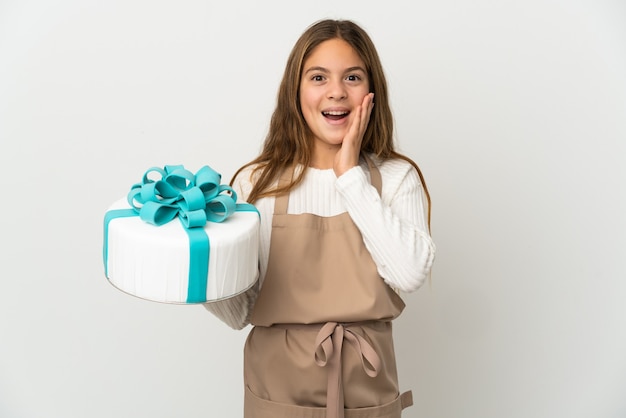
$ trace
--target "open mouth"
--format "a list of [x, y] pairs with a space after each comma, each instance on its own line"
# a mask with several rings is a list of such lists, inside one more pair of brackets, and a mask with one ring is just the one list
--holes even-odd
[[347, 111], [323, 111], [322, 114], [325, 118], [336, 121], [339, 120], [346, 118], [349, 114], [350, 112], [346, 110]]

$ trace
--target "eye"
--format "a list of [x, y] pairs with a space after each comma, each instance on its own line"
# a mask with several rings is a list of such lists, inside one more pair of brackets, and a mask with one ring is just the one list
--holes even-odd
[[352, 74], [350, 75], [349, 75], [345, 78], [349, 81], [360, 81], [361, 79], [362, 78], [358, 75], [356, 74]]
[[320, 82], [324, 80], [324, 76], [320, 75], [313, 75], [311, 78], [312, 81]]

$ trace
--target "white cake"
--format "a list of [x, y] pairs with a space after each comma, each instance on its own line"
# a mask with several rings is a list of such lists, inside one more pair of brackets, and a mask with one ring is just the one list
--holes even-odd
[[130, 205], [127, 198], [122, 198], [111, 206], [105, 216], [105, 240], [103, 252], [106, 276], [115, 287], [134, 296], [157, 302], [186, 304], [220, 300], [238, 295], [251, 287], [258, 277], [259, 216], [252, 205], [238, 205], [236, 210], [225, 219], [218, 222], [208, 222], [203, 226], [188, 228], [183, 225], [178, 216], [158, 226], [143, 220], [139, 215], [139, 211]]

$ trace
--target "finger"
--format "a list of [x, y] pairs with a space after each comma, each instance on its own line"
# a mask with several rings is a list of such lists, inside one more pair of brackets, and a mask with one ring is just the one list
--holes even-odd
[[374, 93], [370, 93], [365, 96], [363, 102], [361, 106], [360, 130], [360, 135], [363, 136], [366, 130], [369, 123], [370, 118], [373, 107], [373, 99]]
[[367, 107], [367, 120], [369, 120], [371, 115], [372, 115], [372, 110], [374, 110], [374, 93], [370, 93], [370, 101]]
[[373, 93], [371, 93], [367, 95], [367, 100], [363, 107], [364, 111], [363, 117], [365, 128], [369, 122], [369, 121], [373, 107]]
[[353, 120], [347, 135], [347, 139], [351, 139], [353, 141], [358, 141], [361, 134], [362, 122], [362, 116], [363, 114], [361, 105], [356, 107], [355, 112], [355, 116]]

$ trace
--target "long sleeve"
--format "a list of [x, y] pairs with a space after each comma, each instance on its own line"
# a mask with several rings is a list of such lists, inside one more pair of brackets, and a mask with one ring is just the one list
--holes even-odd
[[[352, 169], [337, 178], [332, 170], [307, 169], [303, 182], [291, 192], [287, 212], [291, 214], [310, 213], [323, 217], [334, 216], [347, 211], [361, 232], [366, 246], [372, 257], [383, 280], [392, 288], [409, 293], [419, 288], [428, 275], [434, 259], [435, 247], [429, 235], [426, 212], [427, 206], [422, 185], [415, 169], [403, 160], [388, 160], [381, 162], [374, 159], [381, 173], [383, 184], [381, 197], [371, 185], [366, 163]], [[206, 308], [232, 328], [241, 329], [249, 323], [249, 317], [258, 293], [258, 289], [262, 288], [268, 264], [271, 239], [274, 197], [267, 197], [254, 202], [261, 216], [259, 252], [259, 286], [231, 300], [205, 304]], [[239, 174], [233, 186], [241, 202], [246, 201], [254, 180], [251, 176], [252, 168], [248, 168]]]
[[[258, 295], [259, 289], [259, 282], [257, 281], [250, 289], [232, 298], [203, 304], [204, 308], [206, 309], [232, 329], [239, 330], [245, 328], [250, 322], [250, 316]], [[234, 185], [234, 189], [238, 196], [238, 202], [241, 203], [246, 201], [251, 189], [252, 185], [249, 179], [245, 174], [238, 178], [239, 181]], [[266, 219], [261, 223], [267, 222], [267, 213], [261, 213], [261, 217]], [[260, 249], [259, 254], [261, 258], [266, 251]], [[260, 239], [260, 247], [263, 247], [264, 240]], [[251, 173], [246, 172], [248, 176]]]
[[422, 285], [432, 266], [435, 253], [435, 246], [428, 232], [427, 217], [427, 205], [420, 179], [415, 169], [408, 163], [402, 160], [387, 160], [379, 166], [383, 180], [383, 193], [380, 197], [372, 185], [361, 165], [353, 168], [337, 179], [336, 186], [339, 193], [343, 198], [348, 212], [361, 232], [366, 247], [371, 254], [381, 276], [389, 286], [407, 292], [413, 292]]
[[255, 302], [258, 295], [258, 282], [246, 291], [234, 297], [220, 301], [205, 303], [203, 305], [206, 309], [230, 327], [237, 330], [242, 329], [249, 323], [249, 317]]

